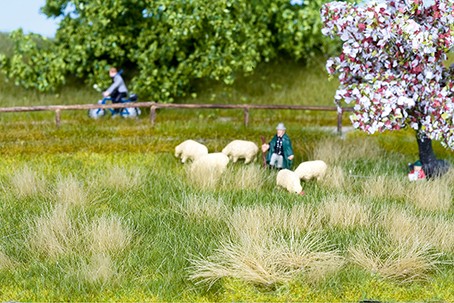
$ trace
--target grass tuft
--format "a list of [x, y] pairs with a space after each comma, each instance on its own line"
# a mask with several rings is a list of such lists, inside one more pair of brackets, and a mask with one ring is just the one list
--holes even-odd
[[20, 198], [24, 198], [33, 196], [39, 194], [43, 193], [45, 189], [45, 182], [44, 178], [40, 176], [35, 172], [27, 165], [21, 169], [14, 172], [11, 177], [11, 185], [14, 193]]
[[132, 233], [125, 223], [118, 217], [111, 217], [103, 216], [91, 223], [88, 232], [89, 238], [91, 241], [91, 250], [94, 254], [99, 253], [113, 253], [121, 251], [126, 248], [132, 239]]
[[218, 220], [222, 220], [226, 215], [228, 211], [226, 206], [222, 198], [217, 198], [211, 195], [207, 194], [184, 194], [181, 203], [176, 201], [173, 202], [178, 211], [182, 213], [187, 217], [192, 220], [207, 219]]
[[403, 200], [407, 203], [413, 205], [422, 210], [435, 211], [448, 211], [452, 204], [453, 198], [453, 194], [452, 190], [454, 182], [449, 174], [443, 178], [439, 178], [429, 181], [423, 180], [415, 182], [411, 182], [404, 176], [395, 175], [395, 176], [382, 175], [372, 176], [366, 179], [362, 186], [363, 192], [366, 196], [377, 198]]
[[255, 234], [255, 238], [260, 239], [262, 232], [277, 231], [281, 231], [285, 233], [293, 232], [298, 234], [317, 229], [321, 226], [321, 218], [316, 210], [307, 205], [301, 204], [293, 206], [289, 211], [280, 205], [244, 207], [236, 207], [230, 215], [228, 222], [230, 225], [231, 231], [235, 237], [242, 238], [243, 236], [247, 239]]
[[389, 199], [401, 199], [405, 196], [406, 188], [408, 184], [407, 180], [402, 177], [385, 176], [381, 175], [382, 176], [374, 176], [366, 179], [362, 186], [364, 194], [369, 197]]
[[189, 183], [196, 187], [200, 188], [209, 189], [215, 189], [219, 183], [223, 172], [216, 168], [212, 168], [200, 165], [196, 166], [192, 165], [185, 166], [187, 173]]
[[14, 268], [15, 264], [11, 258], [1, 250], [0, 251], [0, 270], [2, 270], [6, 269], [6, 270]]
[[89, 200], [88, 198], [89, 196], [88, 192], [85, 189], [82, 183], [77, 180], [74, 176], [70, 175], [71, 176], [65, 177], [59, 176], [56, 186], [56, 195], [59, 203], [70, 205], [78, 205], [80, 206], [88, 204]]
[[[241, 206], [234, 209], [227, 220], [229, 224], [232, 235], [236, 238], [241, 240], [244, 244], [250, 241], [261, 241], [261, 238], [267, 233], [273, 230], [282, 230], [288, 225], [288, 212], [282, 205], [275, 205], [271, 206], [257, 206], [247, 207]], [[250, 244], [255, 246], [255, 243]]]
[[211, 285], [221, 278], [227, 277], [239, 279], [250, 283], [268, 287], [277, 284], [288, 282], [304, 275], [309, 281], [313, 281], [325, 278], [342, 267], [344, 261], [342, 256], [314, 233], [312, 228], [318, 224], [317, 216], [306, 206], [297, 205], [289, 211], [281, 206], [276, 206], [236, 207], [228, 218], [231, 233], [229, 239], [221, 242], [220, 247], [210, 256], [206, 258], [200, 257], [191, 259], [191, 278], [200, 283], [207, 283]]
[[79, 270], [79, 276], [83, 278], [86, 281], [92, 284], [108, 284], [113, 281], [117, 274], [117, 270], [113, 261], [109, 254], [99, 253], [92, 255], [89, 262], [82, 263], [82, 264]]
[[447, 179], [437, 179], [426, 182], [412, 182], [408, 184], [405, 193], [405, 200], [409, 203], [414, 204], [417, 208], [430, 211], [448, 211], [452, 204], [453, 199], [452, 188], [453, 188], [452, 183], [447, 181]]
[[54, 209], [45, 213], [41, 216], [36, 218], [30, 222], [30, 244], [32, 249], [44, 255], [54, 258], [58, 257], [59, 255], [66, 254], [72, 251], [79, 239], [76, 229], [68, 213], [68, 206], [64, 204], [57, 204]]
[[333, 195], [326, 198], [325, 199], [321, 208], [320, 207], [321, 216], [325, 218], [330, 226], [335, 226], [344, 228], [363, 227], [368, 225], [371, 217], [371, 211], [369, 207], [360, 201], [358, 197], [343, 195]]
[[297, 233], [301, 233], [321, 228], [322, 222], [322, 218], [316, 210], [313, 207], [303, 204], [293, 206], [287, 218], [287, 226], [286, 230], [293, 231]]
[[256, 234], [252, 235], [253, 240], [245, 241], [244, 237], [240, 241], [229, 240], [220, 244], [220, 248], [215, 251], [213, 255], [206, 258], [195, 258], [191, 260], [190, 278], [197, 281], [196, 283], [205, 283], [212, 285], [219, 279], [228, 277], [242, 280], [246, 282], [267, 287], [288, 282], [302, 276], [306, 277], [307, 281], [323, 279], [340, 269], [345, 262], [337, 251], [331, 249], [318, 237], [308, 234], [304, 237], [299, 238], [295, 237], [288, 239], [270, 232], [261, 234], [261, 238], [255, 238]]
[[394, 209], [389, 209], [382, 214], [382, 226], [388, 233], [393, 241], [399, 245], [403, 242], [406, 243], [423, 243], [431, 246], [448, 253], [454, 252], [454, 223], [439, 216], [427, 217], [418, 217], [402, 210]]
[[114, 189], [119, 190], [126, 190], [136, 188], [140, 186], [143, 183], [144, 175], [140, 167], [127, 168], [118, 166], [113, 166], [107, 170], [107, 174], [106, 178], [102, 180], [102, 185], [105, 187]]
[[440, 255], [431, 251], [429, 246], [416, 243], [408, 243], [400, 245], [389, 246], [384, 242], [377, 251], [373, 251], [368, 243], [365, 242], [349, 249], [349, 258], [351, 262], [361, 267], [374, 275], [378, 275], [383, 278], [407, 283], [427, 279], [429, 272], [434, 271], [439, 263], [438, 259]]
[[330, 138], [318, 141], [310, 155], [310, 159], [317, 159], [325, 161], [329, 165], [335, 165], [349, 160], [364, 159], [373, 159], [382, 155], [382, 152], [378, 144], [371, 138], [367, 138], [367, 144], [364, 144], [364, 140], [353, 140], [347, 141], [340, 139]]
[[349, 181], [345, 172], [343, 168], [339, 166], [328, 166], [327, 171], [327, 172], [324, 177], [321, 181], [321, 184], [329, 188], [340, 190], [344, 188], [345, 188]]
[[244, 165], [240, 164], [233, 166], [228, 167], [226, 172], [220, 183], [221, 188], [225, 189], [246, 190], [250, 189], [257, 190], [261, 189], [264, 183], [264, 180], [266, 177], [264, 173], [263, 168], [255, 164]]

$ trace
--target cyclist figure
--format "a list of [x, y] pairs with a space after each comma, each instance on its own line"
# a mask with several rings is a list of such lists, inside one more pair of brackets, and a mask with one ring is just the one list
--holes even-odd
[[[127, 98], [128, 92], [127, 88], [123, 79], [120, 72], [117, 71], [117, 68], [113, 67], [112, 66], [109, 70], [109, 75], [112, 79], [112, 84], [107, 90], [103, 92], [103, 97], [109, 97], [112, 101], [112, 103], [120, 103], [123, 98]], [[120, 109], [115, 109], [113, 114], [119, 114], [121, 109]]]

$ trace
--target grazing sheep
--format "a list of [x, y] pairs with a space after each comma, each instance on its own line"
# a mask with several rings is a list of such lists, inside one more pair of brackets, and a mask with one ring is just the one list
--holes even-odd
[[193, 140], [186, 140], [180, 144], [175, 147], [175, 157], [181, 157], [181, 163], [185, 163], [187, 159], [194, 161], [198, 158], [204, 155], [208, 154], [208, 150], [206, 146]]
[[225, 154], [232, 160], [234, 164], [238, 159], [243, 158], [245, 159], [245, 164], [249, 163], [254, 160], [256, 160], [256, 155], [259, 149], [255, 143], [251, 141], [238, 140], [234, 140], [227, 145], [221, 152]]
[[225, 154], [221, 153], [210, 153], [200, 157], [193, 161], [191, 168], [191, 173], [202, 174], [207, 174], [207, 177], [213, 173], [218, 174], [222, 174], [226, 169], [227, 165], [229, 162], [229, 158]]
[[315, 178], [319, 181], [323, 178], [325, 174], [327, 169], [327, 165], [324, 161], [320, 160], [313, 160], [315, 161], [310, 161], [302, 162], [294, 171], [299, 178], [304, 180], [306, 181]]
[[279, 171], [277, 175], [276, 180], [277, 185], [283, 187], [292, 193], [295, 193], [303, 195], [302, 187], [300, 182], [300, 178], [292, 171], [287, 169], [283, 169]]

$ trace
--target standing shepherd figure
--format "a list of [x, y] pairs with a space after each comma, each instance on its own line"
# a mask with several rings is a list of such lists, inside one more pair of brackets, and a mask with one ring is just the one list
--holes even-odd
[[262, 152], [264, 153], [268, 151], [266, 159], [266, 163], [272, 168], [283, 169], [291, 169], [294, 156], [293, 150], [292, 146], [291, 141], [287, 134], [285, 133], [286, 129], [283, 123], [279, 123], [276, 128], [277, 131], [276, 135], [272, 139], [269, 144], [262, 144]]

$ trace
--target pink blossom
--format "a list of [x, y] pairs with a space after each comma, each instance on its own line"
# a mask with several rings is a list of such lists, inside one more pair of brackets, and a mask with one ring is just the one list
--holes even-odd
[[405, 1], [385, 0], [371, 0], [360, 6], [344, 2], [331, 2], [324, 5], [321, 10], [321, 16], [324, 26], [322, 33], [331, 37], [338, 36], [344, 42], [340, 56], [327, 60], [327, 73], [338, 76], [340, 84], [335, 96], [335, 101], [339, 107], [341, 102], [353, 104], [355, 112], [350, 117], [354, 127], [370, 133], [388, 130], [395, 130], [408, 126], [435, 140], [440, 140], [444, 146], [454, 149], [454, 76], [443, 67], [443, 62], [446, 58], [446, 54], [454, 45], [454, 39], [452, 33], [454, 29], [454, 0], [409, 0]]

